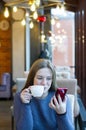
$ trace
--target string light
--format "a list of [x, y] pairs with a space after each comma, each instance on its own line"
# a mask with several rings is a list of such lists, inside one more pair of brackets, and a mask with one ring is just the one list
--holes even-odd
[[60, 22], [59, 21], [56, 25], [57, 28], [60, 28], [61, 26]]
[[37, 19], [38, 18], [38, 14], [36, 10], [33, 14], [33, 19]]
[[58, 13], [59, 15], [61, 11], [61, 10], [59, 5], [57, 5], [56, 9]]
[[26, 22], [24, 18], [21, 22], [21, 23], [23, 26], [27, 23]]
[[30, 9], [33, 13], [36, 9], [36, 7], [34, 3], [30, 6]]
[[34, 26], [33, 22], [31, 21], [29, 25], [30, 27], [31, 30]]
[[40, 0], [36, 0], [36, 6], [39, 7], [40, 5]]
[[53, 17], [51, 20], [51, 25], [55, 25], [55, 19]]
[[64, 15], [65, 9], [64, 5], [61, 5], [60, 11], [61, 12], [59, 13]]
[[45, 37], [44, 32], [42, 32], [41, 37], [41, 43], [45, 43], [46, 39], [45, 41]]
[[4, 16], [4, 17], [8, 18], [9, 16], [9, 11], [7, 7], [5, 7]]
[[28, 17], [29, 17], [29, 12], [26, 12], [25, 16]]
[[13, 12], [17, 12], [18, 9], [15, 5], [13, 8]]

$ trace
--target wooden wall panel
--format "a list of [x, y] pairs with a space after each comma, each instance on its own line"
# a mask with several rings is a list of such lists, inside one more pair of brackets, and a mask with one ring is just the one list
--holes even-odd
[[5, 72], [6, 72], [12, 73], [12, 57], [11, 59], [12, 55], [12, 51], [11, 53], [12, 49], [11, 36], [11, 18], [5, 19], [2, 13], [0, 15], [0, 84], [1, 82], [1, 75]]

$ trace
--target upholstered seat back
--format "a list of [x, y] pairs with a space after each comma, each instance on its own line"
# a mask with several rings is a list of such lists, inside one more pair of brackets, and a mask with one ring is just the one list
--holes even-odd
[[0, 98], [10, 98], [11, 94], [11, 78], [10, 73], [3, 73], [2, 78], [2, 82], [0, 86]]
[[2, 78], [2, 85], [9, 85], [11, 80], [10, 79], [10, 74], [8, 73], [3, 73]]
[[68, 92], [67, 93], [69, 94], [76, 95], [77, 89], [77, 79], [57, 79], [57, 87], [59, 87], [68, 88]]
[[[57, 87], [67, 87], [68, 89], [68, 94], [72, 94], [75, 95], [77, 91], [77, 79], [58, 79], [57, 82]], [[26, 78], [17, 78], [16, 81], [17, 91], [22, 91], [20, 90], [24, 87], [26, 80]]]

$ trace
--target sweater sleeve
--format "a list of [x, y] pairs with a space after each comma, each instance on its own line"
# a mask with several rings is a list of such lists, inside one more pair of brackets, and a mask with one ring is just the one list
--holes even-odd
[[61, 115], [57, 115], [58, 121], [58, 130], [75, 130], [74, 122], [72, 120], [71, 108], [71, 104], [68, 98], [67, 103], [67, 112], [65, 114]]
[[72, 123], [71, 122], [68, 118], [67, 114], [63, 114], [65, 115], [59, 115], [58, 118], [58, 130], [74, 130], [74, 124]]
[[16, 130], [32, 130], [33, 126], [33, 122], [31, 108], [29, 104], [22, 103], [22, 102], [20, 98], [20, 93], [16, 93], [15, 97], [14, 98], [14, 118], [15, 120]]

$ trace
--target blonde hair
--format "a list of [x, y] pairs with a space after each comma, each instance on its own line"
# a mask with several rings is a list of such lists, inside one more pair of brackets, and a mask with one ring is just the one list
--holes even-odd
[[44, 59], [39, 59], [35, 61], [32, 66], [29, 72], [26, 83], [23, 89], [27, 88], [32, 85], [33, 85], [34, 78], [36, 74], [37, 71], [42, 68], [46, 68], [46, 67], [50, 69], [52, 73], [52, 81], [51, 88], [49, 89], [55, 90], [56, 86], [56, 75], [55, 68], [51, 62], [50, 60]]

